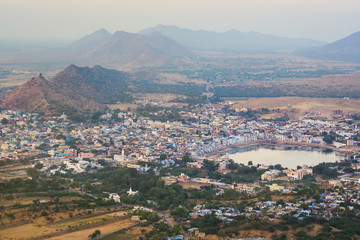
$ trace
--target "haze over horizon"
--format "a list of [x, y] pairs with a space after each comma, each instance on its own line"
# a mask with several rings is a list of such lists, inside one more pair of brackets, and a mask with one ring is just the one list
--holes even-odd
[[294, 0], [290, 1], [278, 0], [245, 0], [241, 1], [233, 0], [218, 1], [214, 0], [200, 0], [196, 1], [184, 0], [156, 0], [150, 1], [142, 0], [134, 1], [126, 0], [122, 1], [110, 0], [101, 1], [95, 0], [79, 0], [75, 2], [68, 0], [55, 0], [51, 1], [41, 0], [26, 1], [22, 0], [3, 0], [0, 9], [0, 40], [19, 39], [26, 40], [43, 39], [61, 39], [76, 40], [103, 27], [111, 32], [121, 30], [131, 32], [137, 32], [143, 29], [160, 24], [165, 25], [174, 25], [195, 30], [201, 29], [222, 32], [234, 29], [245, 32], [253, 31], [285, 37], [314, 39], [329, 42], [335, 41], [360, 30], [359, 24], [360, 20], [360, 2], [356, 0], [320, 0], [315, 2], [310, 0]]

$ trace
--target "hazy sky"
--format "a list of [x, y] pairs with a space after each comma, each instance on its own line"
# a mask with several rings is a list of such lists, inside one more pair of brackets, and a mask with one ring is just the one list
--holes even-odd
[[39, 39], [43, 38], [50, 39], [60, 38], [65, 39], [77, 39], [100, 28], [105, 28], [112, 32], [119, 30], [131, 32], [136, 32], [142, 29], [160, 24], [167, 25], [175, 25], [196, 30], [203, 29], [218, 31], [226, 31], [232, 29], [236, 29], [240, 31], [254, 31], [288, 37], [298, 37], [322, 40], [330, 42], [344, 37], [352, 33], [360, 30], [360, 0], [355, 0], [0, 0], [0, 39]]

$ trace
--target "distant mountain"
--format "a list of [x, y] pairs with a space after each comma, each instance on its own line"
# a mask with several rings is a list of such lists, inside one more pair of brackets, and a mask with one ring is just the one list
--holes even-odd
[[71, 46], [77, 54], [79, 61], [86, 64], [125, 65], [148, 66], [180, 63], [182, 57], [191, 55], [190, 51], [182, 47], [174, 41], [164, 36], [157, 32], [147, 35], [143, 35], [119, 31], [109, 36], [105, 31], [100, 30], [78, 41]]
[[34, 77], [21, 86], [17, 88], [4, 98], [1, 104], [2, 108], [7, 109], [15, 109], [30, 112], [42, 112], [47, 115], [54, 114], [60, 114], [64, 112], [70, 115], [89, 115], [95, 112], [105, 110], [105, 104], [120, 101], [126, 102], [132, 100], [131, 96], [125, 93], [128, 89], [129, 85], [133, 78], [130, 74], [119, 71], [107, 69], [97, 66], [92, 68], [86, 67], [78, 67], [75, 65], [71, 65], [60, 72], [50, 80], [46, 80], [41, 74]]
[[241, 32], [236, 30], [232, 30], [225, 32], [216, 32], [203, 30], [195, 31], [193, 30], [180, 28], [176, 26], [171, 26], [157, 25], [156, 27], [148, 28], [141, 31], [139, 33], [144, 35], [151, 34], [154, 32], [158, 32], [171, 39], [178, 42], [181, 45], [192, 50], [226, 51], [253, 52], [271, 52], [283, 50], [288, 50], [301, 49], [307, 47], [316, 47], [326, 44], [323, 42], [314, 40], [291, 38], [287, 38], [253, 32]]
[[154, 32], [150, 34], [144, 35], [119, 31], [112, 34], [103, 28], [82, 38], [66, 47], [51, 49], [22, 52], [4, 57], [5, 59], [0, 61], [18, 63], [22, 62], [33, 63], [59, 63], [66, 64], [75, 63], [81, 65], [94, 65], [98, 64], [103, 66], [114, 67], [130, 67], [157, 66], [171, 64], [178, 64], [183, 62], [184, 57], [188, 57], [192, 55], [191, 51], [181, 46], [176, 42], [166, 37], [158, 32]]
[[321, 47], [307, 50], [299, 51], [297, 53], [298, 55], [302, 55], [307, 57], [314, 58], [334, 60], [350, 62], [360, 62], [360, 31], [339, 40]]
[[85, 36], [79, 40], [74, 43], [72, 43], [69, 47], [74, 50], [81, 51], [87, 51], [90, 49], [98, 47], [101, 43], [112, 36], [112, 34], [107, 31], [108, 30], [102, 28], [90, 34]]

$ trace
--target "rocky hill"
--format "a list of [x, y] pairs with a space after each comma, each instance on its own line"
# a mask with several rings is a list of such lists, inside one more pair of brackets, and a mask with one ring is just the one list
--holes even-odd
[[54, 114], [61, 114], [63, 111], [69, 115], [90, 115], [98, 111], [105, 111], [105, 103], [113, 103], [117, 101], [129, 101], [133, 98], [125, 93], [132, 78], [130, 74], [121, 71], [111, 70], [96, 66], [92, 68], [86, 67], [78, 67], [75, 65], [70, 65], [51, 79], [47, 80], [40, 74], [34, 77], [21, 86], [15, 89], [3, 99], [1, 104], [2, 108], [7, 109], [22, 110], [28, 112], [41, 112], [47, 115]]
[[8, 95], [4, 98], [1, 104], [1, 108], [7, 109], [20, 110], [28, 112], [44, 113], [45, 115], [66, 113], [71, 115], [75, 112], [80, 115], [85, 115], [100, 111], [104, 111], [104, 106], [94, 101], [85, 98], [81, 96], [77, 96], [76, 98], [72, 98], [70, 94], [62, 94], [66, 91], [60, 91], [53, 82], [47, 80], [40, 74], [39, 74], [21, 86], [15, 89]]
[[50, 81], [60, 95], [69, 96], [71, 99], [78, 100], [78, 98], [83, 98], [94, 101], [101, 104], [107, 104], [119, 101], [127, 102], [132, 100], [131, 96], [125, 93], [127, 90], [133, 79], [132, 75], [128, 73], [104, 68], [98, 65], [91, 68], [89, 67], [79, 67], [73, 64], [54, 76]]
[[58, 115], [64, 112], [68, 115], [73, 116], [77, 115], [86, 116], [90, 116], [96, 112], [103, 112], [106, 108], [106, 104], [113, 104], [119, 102], [133, 102], [133, 94], [144, 93], [171, 93], [192, 96], [199, 96], [204, 90], [204, 85], [177, 83], [159, 83], [159, 73], [153, 69], [145, 69], [130, 73], [104, 68], [98, 65], [91, 67], [79, 67], [73, 64], [57, 74], [50, 80], [46, 80], [41, 74], [34, 77], [5, 96], [0, 106], [5, 109], [22, 110], [28, 112], [41, 112], [47, 115]]

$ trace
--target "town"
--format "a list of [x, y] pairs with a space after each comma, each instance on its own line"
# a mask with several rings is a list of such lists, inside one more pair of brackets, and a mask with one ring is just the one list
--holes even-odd
[[[275, 239], [284, 239], [291, 234], [300, 240], [310, 236], [336, 236], [346, 232], [346, 236], [358, 236], [358, 230], [349, 231], [345, 225], [341, 227], [333, 225], [340, 219], [358, 222], [360, 204], [358, 188], [360, 184], [360, 150], [359, 115], [346, 113], [340, 110], [333, 111], [325, 120], [322, 113], [314, 112], [297, 119], [280, 119], [274, 120], [262, 119], [260, 115], [274, 111], [267, 109], [236, 109], [231, 101], [187, 106], [161, 106], [148, 104], [141, 107], [141, 111], [135, 109], [126, 111], [114, 110], [102, 115], [96, 113], [89, 122], [74, 122], [69, 120], [65, 114], [57, 117], [46, 117], [38, 114], [7, 110], [2, 110], [0, 115], [1, 123], [0, 189], [2, 202], [15, 198], [15, 204], [1, 215], [2, 229], [8, 230], [18, 221], [29, 221], [48, 214], [16, 217], [22, 192], [55, 192], [60, 190], [91, 202], [100, 198], [103, 205], [111, 205], [137, 209], [133, 214], [140, 216], [139, 221], [152, 223], [152, 230], [138, 235], [146, 238], [167, 237], [171, 239], [218, 237], [261, 237]], [[300, 163], [294, 170], [276, 163], [269, 165], [263, 164], [239, 163], [229, 157], [227, 151], [241, 147], [263, 145], [270, 146], [301, 147], [305, 149], [315, 148], [343, 153], [343, 160], [332, 163], [324, 163], [314, 166], [307, 166]], [[121, 184], [118, 180], [110, 180], [112, 173], [119, 177], [117, 170], [128, 177]], [[150, 182], [148, 187], [140, 186], [140, 177]], [[55, 206], [53, 202], [42, 200], [50, 210]], [[157, 222], [160, 218], [169, 220], [162, 222], [168, 227], [161, 227]], [[27, 181], [36, 181], [38, 186], [28, 186]], [[47, 218], [48, 222], [61, 221], [55, 217]], [[48, 181], [58, 182], [59, 186], [52, 186]], [[158, 193], [160, 184], [165, 192]], [[335, 226], [336, 231], [325, 231]], [[154, 221], [154, 213], [160, 215]], [[136, 183], [130, 178], [139, 178]], [[21, 178], [25, 182], [16, 182]], [[86, 208], [95, 208], [90, 204]], [[325, 222], [324, 227], [318, 227]]]

